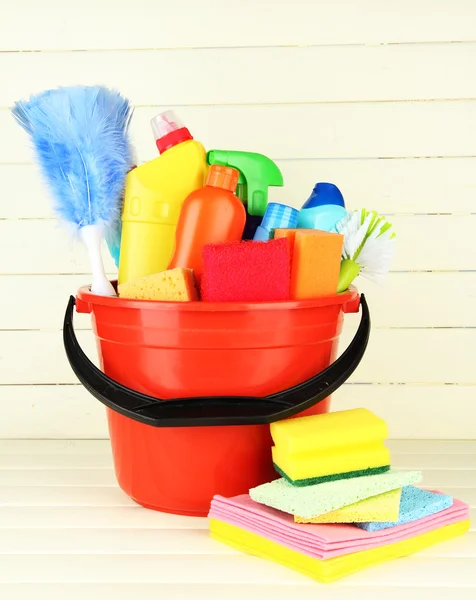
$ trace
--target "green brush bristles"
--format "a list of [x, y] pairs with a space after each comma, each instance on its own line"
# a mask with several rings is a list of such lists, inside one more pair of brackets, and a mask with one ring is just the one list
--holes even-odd
[[274, 467], [278, 474], [282, 476], [287, 481], [294, 486], [299, 487], [304, 487], [327, 482], [360, 477], [364, 476], [381, 474], [390, 471], [390, 465], [353, 471], [349, 472], [311, 478], [297, 480], [293, 480], [274, 463], [273, 462]]

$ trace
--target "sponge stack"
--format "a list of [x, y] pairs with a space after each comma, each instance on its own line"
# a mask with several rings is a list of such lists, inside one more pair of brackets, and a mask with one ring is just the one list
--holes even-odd
[[466, 532], [470, 527], [469, 506], [440, 492], [420, 489], [414, 485], [421, 481], [422, 472], [390, 470], [390, 456], [384, 442], [388, 434], [386, 423], [368, 410], [356, 409], [277, 422], [270, 426], [274, 445], [272, 452], [276, 470], [284, 476], [249, 490], [249, 494], [228, 499], [215, 495], [209, 512], [211, 534], [213, 538], [244, 552], [273, 561], [296, 570], [322, 582], [331, 582], [367, 567], [411, 554]]
[[387, 472], [390, 468], [390, 453], [384, 443], [388, 435], [388, 428], [386, 422], [365, 408], [357, 409], [299, 418], [273, 423], [271, 427], [271, 434], [275, 445], [272, 449], [273, 460], [276, 471], [289, 482], [296, 486], [304, 486], [342, 479], [358, 477]]

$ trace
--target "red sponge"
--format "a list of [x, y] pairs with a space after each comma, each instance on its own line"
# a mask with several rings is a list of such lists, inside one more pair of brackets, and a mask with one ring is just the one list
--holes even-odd
[[201, 288], [202, 301], [215, 302], [230, 302], [281, 301], [290, 299], [290, 278], [291, 264], [289, 246], [285, 238], [263, 242], [253, 241], [245, 241], [221, 244], [210, 244], [205, 246], [203, 252]]

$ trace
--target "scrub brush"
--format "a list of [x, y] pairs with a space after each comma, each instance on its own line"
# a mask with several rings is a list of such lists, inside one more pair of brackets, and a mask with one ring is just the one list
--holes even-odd
[[117, 230], [125, 178], [132, 165], [132, 152], [128, 137], [128, 129], [132, 112], [129, 102], [118, 93], [101, 86], [73, 86], [48, 90], [33, 96], [27, 101], [17, 101], [11, 110], [15, 119], [31, 137], [37, 160], [53, 196], [53, 207], [59, 219], [67, 225], [73, 234], [77, 234], [87, 248], [92, 272], [91, 292], [99, 295], [116, 296], [115, 290], [105, 275], [101, 252], [101, 241], [104, 236], [117, 234]]
[[336, 225], [337, 231], [344, 236], [344, 241], [338, 287], [338, 293], [345, 291], [359, 274], [378, 283], [382, 283], [389, 269], [395, 250], [395, 233], [392, 229], [392, 225], [383, 216], [379, 216], [377, 212], [361, 209], [351, 212]]

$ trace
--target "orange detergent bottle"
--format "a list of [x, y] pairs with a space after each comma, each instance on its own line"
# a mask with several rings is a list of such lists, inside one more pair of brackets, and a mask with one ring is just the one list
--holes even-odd
[[205, 186], [191, 193], [183, 203], [176, 231], [176, 241], [174, 254], [168, 268], [189, 268], [193, 269], [198, 284], [200, 284], [202, 269], [202, 250], [206, 244], [238, 241], [242, 239], [246, 218], [246, 211], [242, 202], [234, 193], [238, 184], [239, 172], [234, 168], [216, 165], [211, 165], [207, 178]]

